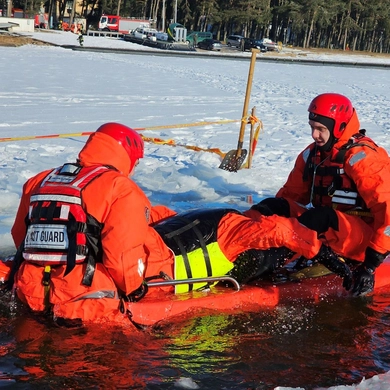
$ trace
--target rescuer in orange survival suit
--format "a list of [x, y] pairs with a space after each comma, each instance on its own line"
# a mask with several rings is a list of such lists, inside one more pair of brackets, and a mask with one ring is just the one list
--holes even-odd
[[[40, 173], [25, 183], [19, 209], [11, 232], [17, 249], [9, 283], [14, 283], [18, 297], [34, 311], [48, 311], [58, 318], [90, 320], [122, 320], [124, 315], [120, 311], [122, 299], [135, 299], [146, 278], [162, 273], [175, 278], [207, 276], [222, 276], [230, 272], [236, 275], [244, 282], [278, 266], [291, 259], [292, 252], [310, 258], [314, 258], [342, 277], [347, 285], [351, 279], [349, 268], [338, 260], [316, 237], [317, 233], [300, 224], [295, 218], [287, 219], [276, 215], [265, 217], [255, 210], [248, 211], [250, 217], [231, 209], [201, 210], [178, 214], [164, 206], [153, 206], [138, 185], [130, 177], [144, 152], [143, 140], [137, 132], [121, 124], [107, 122], [89, 137], [76, 162]], [[233, 263], [240, 254], [249, 250], [257, 250], [264, 255], [252, 254], [251, 258], [256, 265], [246, 272], [247, 263], [235, 268]]]
[[268, 198], [253, 207], [260, 207], [263, 213], [270, 215], [274, 213], [288, 217], [296, 217], [301, 223], [317, 232], [319, 237], [338, 254], [344, 257], [361, 262], [354, 271], [354, 281], [352, 291], [355, 295], [365, 294], [373, 290], [375, 269], [384, 261], [390, 250], [390, 159], [385, 149], [376, 145], [361, 129], [357, 114], [350, 100], [341, 94], [326, 93], [315, 97], [309, 106], [309, 123], [314, 141], [298, 155], [295, 165], [283, 187], [278, 191], [275, 198]]
[[[15, 260], [20, 267], [14, 278], [18, 296], [34, 310], [42, 311], [54, 306], [67, 318], [87, 318], [116, 316], [118, 307], [118, 291], [127, 295], [140, 286], [144, 279], [146, 264], [145, 241], [150, 224], [175, 213], [164, 206], [153, 207], [139, 186], [129, 178], [144, 153], [144, 144], [140, 135], [128, 127], [114, 123], [107, 123], [92, 134], [79, 154], [77, 163], [40, 173], [25, 183], [18, 211], [11, 232], [18, 251]], [[165, 271], [169, 272], [171, 268], [171, 257], [160, 258], [157, 271], [152, 263], [147, 264], [150, 272]]]

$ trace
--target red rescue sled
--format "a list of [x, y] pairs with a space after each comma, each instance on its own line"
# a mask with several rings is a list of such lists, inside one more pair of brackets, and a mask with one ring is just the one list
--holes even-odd
[[[245, 312], [256, 312], [266, 309], [270, 309], [283, 304], [290, 304], [301, 301], [316, 303], [326, 299], [340, 297], [352, 297], [351, 293], [343, 289], [341, 278], [326, 271], [316, 270], [314, 265], [308, 269], [309, 273], [300, 272], [293, 274], [290, 280], [277, 282], [267, 281], [259, 281], [243, 286], [238, 290], [234, 286], [225, 286], [221, 282], [207, 290], [174, 295], [174, 294], [150, 287], [148, 294], [138, 302], [127, 303], [127, 308], [134, 323], [142, 325], [152, 325], [160, 321], [186, 314], [190, 315], [194, 312], [214, 310], [218, 312], [230, 312], [234, 313]], [[375, 283], [374, 294], [383, 291], [390, 291], [390, 259], [386, 259], [384, 263], [377, 269], [375, 276]], [[314, 273], [317, 277], [311, 277], [310, 273]]]
[[[167, 284], [180, 284], [180, 281], [154, 281], [148, 283], [149, 287], [147, 294], [137, 302], [126, 302], [127, 313], [133, 323], [142, 326], [150, 326], [162, 321], [166, 321], [178, 317], [197, 316], [213, 312], [224, 313], [258, 312], [264, 310], [274, 308], [279, 305], [289, 305], [300, 302], [315, 303], [328, 299], [343, 297], [352, 297], [351, 293], [346, 291], [342, 286], [342, 279], [331, 273], [323, 266], [317, 264], [297, 272], [290, 270], [282, 274], [283, 278], [275, 280], [260, 280], [247, 285], [240, 286], [235, 280], [229, 277], [219, 277], [220, 282], [206, 290], [177, 294], [162, 290], [159, 286]], [[390, 256], [375, 272], [375, 285], [373, 294], [378, 294], [390, 292]], [[0, 283], [8, 279], [11, 263], [0, 261]], [[119, 321], [128, 322], [128, 317], [124, 314]], [[199, 281], [197, 278], [191, 281]], [[215, 282], [215, 278], [210, 278]]]

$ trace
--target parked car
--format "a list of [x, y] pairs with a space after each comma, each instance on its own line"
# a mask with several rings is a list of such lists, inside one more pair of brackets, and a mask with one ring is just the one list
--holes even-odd
[[260, 41], [263, 46], [267, 48], [267, 51], [278, 51], [278, 45], [277, 43], [272, 41], [272, 40], [268, 38], [264, 38], [260, 40]]
[[156, 39], [156, 34], [159, 32], [155, 29], [142, 27], [137, 27], [132, 33], [132, 35], [136, 38], [142, 39], [146, 39], [148, 38], [155, 41]]
[[211, 39], [213, 38], [213, 34], [210, 32], [204, 32], [194, 31], [187, 35], [186, 40], [189, 45], [194, 45], [194, 39], [195, 35], [196, 37], [197, 44], [201, 42], [206, 39]]
[[240, 47], [241, 43], [241, 40], [245, 38], [244, 37], [240, 35], [229, 35], [226, 42], [229, 47]]
[[263, 52], [265, 52], [267, 51], [267, 47], [265, 47], [263, 43], [258, 40], [253, 39], [249, 38], [244, 38], [244, 51], [249, 50], [250, 50], [253, 48], [257, 49]]
[[206, 39], [198, 43], [198, 48], [208, 50], [214, 50], [219, 51], [222, 49], [222, 45], [220, 41], [213, 39]]

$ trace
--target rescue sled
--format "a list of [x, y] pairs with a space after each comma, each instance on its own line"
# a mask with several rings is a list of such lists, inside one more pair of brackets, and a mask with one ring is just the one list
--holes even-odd
[[[200, 312], [214, 310], [218, 312], [232, 313], [247, 312], [256, 312], [266, 309], [272, 309], [278, 305], [289, 304], [302, 301], [316, 303], [326, 299], [341, 297], [352, 297], [351, 293], [346, 291], [342, 286], [342, 279], [330, 272], [323, 266], [317, 264], [301, 271], [291, 273], [288, 277], [284, 277], [279, 280], [265, 280], [253, 282], [248, 285], [240, 286], [227, 277], [216, 285], [204, 291], [195, 291], [187, 293], [173, 294], [154, 287], [158, 287], [160, 282], [149, 283], [149, 292], [138, 302], [126, 302], [128, 313], [135, 324], [148, 326], [153, 325], [160, 321], [183, 315], [199, 314]], [[376, 272], [374, 294], [384, 291], [390, 291], [390, 259], [386, 259]]]
[[[351, 292], [347, 292], [342, 286], [342, 279], [319, 264], [297, 270], [286, 268], [269, 279], [256, 281], [246, 285], [241, 285], [234, 279], [228, 276], [224, 276], [216, 278], [207, 278], [191, 279], [191, 283], [208, 282], [213, 285], [203, 290], [177, 294], [158, 288], [163, 286], [188, 283], [189, 280], [180, 281], [174, 280], [155, 280], [148, 282], [148, 293], [137, 302], [125, 302], [123, 313], [115, 322], [128, 322], [128, 317], [133, 324], [141, 328], [154, 325], [162, 321], [167, 321], [180, 317], [189, 317], [215, 313], [231, 313], [256, 312], [277, 307], [279, 305], [291, 305], [299, 302], [316, 303], [333, 298], [352, 297]], [[378, 294], [390, 292], [390, 256], [375, 272], [375, 286], [372, 294]], [[0, 261], [0, 282], [4, 283], [8, 279], [11, 265], [11, 261]]]

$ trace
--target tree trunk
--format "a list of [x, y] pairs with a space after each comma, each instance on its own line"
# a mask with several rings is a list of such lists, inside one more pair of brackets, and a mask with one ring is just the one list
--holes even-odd
[[348, 32], [348, 28], [346, 27], [344, 31], [343, 47], [344, 52], [346, 50], [347, 40]]
[[315, 13], [317, 12], [314, 12], [311, 22], [309, 30], [306, 36], [305, 37], [305, 44], [304, 48], [310, 47], [310, 38], [312, 34], [314, 27], [314, 23]]

